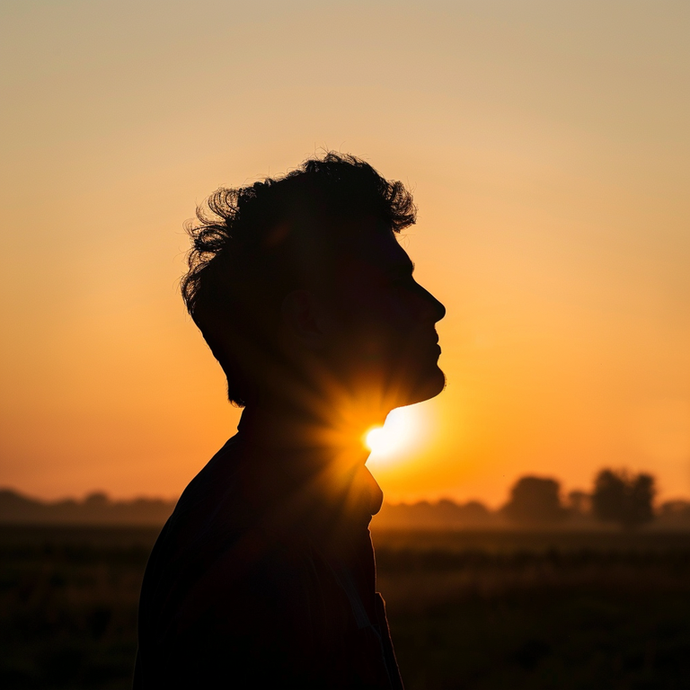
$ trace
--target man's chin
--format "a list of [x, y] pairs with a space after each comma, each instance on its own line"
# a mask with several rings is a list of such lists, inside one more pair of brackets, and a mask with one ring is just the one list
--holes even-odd
[[408, 401], [400, 404], [403, 405], [409, 405], [419, 403], [430, 399], [436, 396], [443, 391], [446, 385], [446, 381], [445, 374], [440, 368], [436, 367], [436, 371], [421, 380], [416, 381], [414, 386], [411, 386], [409, 390]]

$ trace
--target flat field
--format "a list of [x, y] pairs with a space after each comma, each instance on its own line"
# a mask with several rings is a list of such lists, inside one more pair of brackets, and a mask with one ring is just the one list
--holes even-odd
[[[641, 533], [393, 532], [375, 531], [380, 589], [384, 595], [400, 665], [407, 690], [465, 689], [469, 690], [568, 689], [596, 690], [690, 688], [690, 533]], [[111, 690], [129, 688], [136, 646], [136, 609], [141, 576], [158, 529], [144, 528], [35, 527], [0, 526], [0, 687], [6, 690], [23, 688]]]

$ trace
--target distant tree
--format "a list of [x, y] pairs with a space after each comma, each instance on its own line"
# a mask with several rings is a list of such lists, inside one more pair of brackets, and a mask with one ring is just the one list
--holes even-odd
[[531, 476], [526, 476], [519, 479], [511, 490], [511, 497], [508, 503], [504, 506], [503, 511], [508, 518], [522, 524], [544, 524], [553, 523], [561, 520], [565, 517], [566, 512], [560, 500], [560, 483], [554, 479]]
[[682, 499], [677, 499], [664, 502], [659, 508], [657, 518], [660, 524], [667, 528], [687, 530], [690, 529], [690, 502]]
[[482, 503], [475, 500], [471, 500], [460, 507], [463, 513], [465, 520], [469, 522], [488, 522], [491, 518], [491, 513], [487, 507]]
[[654, 519], [653, 500], [656, 492], [654, 477], [648, 474], [642, 474], [634, 475], [626, 470], [603, 469], [596, 477], [592, 500], [592, 508], [595, 516], [602, 521], [617, 523], [627, 529], [633, 529]]
[[93, 492], [85, 497], [83, 504], [88, 507], [93, 508], [101, 508], [110, 505], [110, 500], [107, 494], [103, 492]]
[[682, 499], [677, 499], [675, 500], [667, 501], [662, 504], [659, 509], [659, 514], [663, 516], [674, 517], [686, 517], [690, 520], [690, 502]]
[[567, 494], [568, 502], [568, 508], [573, 514], [586, 515], [591, 512], [592, 495], [580, 490], [572, 490]]

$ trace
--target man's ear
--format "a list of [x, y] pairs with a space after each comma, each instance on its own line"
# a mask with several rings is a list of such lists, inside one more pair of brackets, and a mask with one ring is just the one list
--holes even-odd
[[283, 299], [281, 310], [282, 321], [287, 330], [302, 346], [312, 350], [321, 348], [326, 339], [323, 330], [322, 317], [320, 306], [312, 293], [307, 290], [299, 289], [291, 292]]

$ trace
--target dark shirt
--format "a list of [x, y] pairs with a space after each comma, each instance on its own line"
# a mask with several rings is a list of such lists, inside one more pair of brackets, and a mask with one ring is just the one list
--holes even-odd
[[141, 594], [139, 617], [139, 646], [134, 683], [135, 690], [190, 688], [247, 688], [280, 687], [403, 690], [391, 643], [382, 598], [376, 593], [374, 556], [368, 526], [383, 501], [381, 491], [363, 463], [347, 464], [337, 459], [324, 459], [322, 451], [278, 448], [263, 441], [260, 429], [245, 430], [241, 424], [239, 433], [229, 441], [187, 487], [156, 542], [147, 567]]

